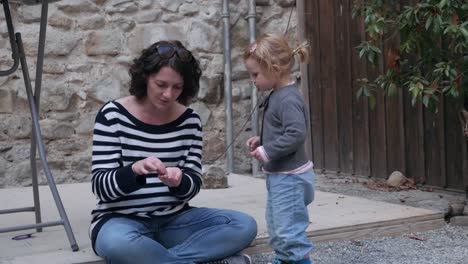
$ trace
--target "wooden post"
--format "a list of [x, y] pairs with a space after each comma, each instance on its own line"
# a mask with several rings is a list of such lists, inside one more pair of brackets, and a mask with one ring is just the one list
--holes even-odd
[[[307, 120], [310, 122], [310, 112], [309, 91], [308, 64], [301, 63], [300, 66], [300, 75], [301, 73], [300, 87], [305, 103]], [[305, 23], [305, 1], [303, 0], [296, 1], [297, 23], [297, 33], [299, 44], [306, 40]], [[312, 144], [310, 126], [308, 126], [306, 141], [305, 143], [307, 155], [312, 159]]]

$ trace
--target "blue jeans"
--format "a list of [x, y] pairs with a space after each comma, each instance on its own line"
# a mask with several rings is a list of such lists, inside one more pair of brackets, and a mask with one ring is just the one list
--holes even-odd
[[269, 243], [276, 253], [276, 257], [282, 260], [293, 261], [299, 261], [309, 254], [312, 249], [312, 243], [307, 238], [306, 231], [309, 221], [307, 206], [314, 200], [314, 189], [315, 175], [312, 170], [307, 172], [298, 174], [268, 174], [266, 178], [266, 182], [268, 193], [266, 213], [267, 226], [270, 239]]
[[99, 256], [105, 257], [107, 263], [117, 264], [126, 263], [150, 264], [160, 263], [183, 264], [219, 259], [237, 253], [250, 245], [257, 233], [256, 221], [250, 216], [240, 212], [228, 210], [205, 208], [193, 208], [176, 215], [167, 217], [160, 216], [146, 219], [142, 218], [116, 217], [109, 220], [101, 227], [96, 240], [95, 249]]

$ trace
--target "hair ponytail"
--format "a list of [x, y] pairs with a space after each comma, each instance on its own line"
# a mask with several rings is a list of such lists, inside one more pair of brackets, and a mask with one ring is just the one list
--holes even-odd
[[295, 48], [294, 48], [292, 52], [292, 56], [299, 55], [299, 59], [301, 63], [308, 63], [309, 61], [309, 50], [310, 46], [308, 42], [309, 41], [305, 41], [303, 42]]
[[289, 74], [295, 63], [295, 56], [299, 55], [300, 62], [307, 63], [309, 58], [309, 45], [307, 41], [304, 42], [294, 49], [292, 49], [288, 42], [287, 38], [283, 35], [271, 33], [265, 33], [257, 39], [254, 43], [247, 46], [244, 50], [244, 60], [253, 59], [258, 62], [263, 69], [269, 74], [276, 76]]

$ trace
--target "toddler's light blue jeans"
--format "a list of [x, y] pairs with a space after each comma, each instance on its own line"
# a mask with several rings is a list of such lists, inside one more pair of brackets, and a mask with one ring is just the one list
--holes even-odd
[[107, 263], [118, 264], [128, 263], [149, 264], [161, 263], [184, 264], [223, 258], [234, 254], [246, 248], [253, 240], [257, 233], [257, 226], [255, 220], [250, 216], [240, 212], [229, 210], [206, 208], [192, 208], [177, 215], [168, 217], [154, 217], [149, 219], [139, 218], [118, 217], [108, 220], [101, 228], [97, 236], [95, 247], [96, 253], [105, 258]]
[[312, 249], [312, 244], [307, 238], [306, 231], [309, 221], [307, 206], [314, 200], [314, 195], [315, 175], [312, 170], [307, 172], [299, 174], [267, 174], [266, 182], [268, 193], [266, 213], [266, 218], [271, 247], [275, 250], [276, 257], [282, 260], [291, 261], [299, 261], [309, 254]]

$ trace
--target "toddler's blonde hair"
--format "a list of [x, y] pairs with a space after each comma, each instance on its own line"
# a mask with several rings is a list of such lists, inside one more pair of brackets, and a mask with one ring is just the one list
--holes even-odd
[[[295, 62], [296, 55], [298, 55], [300, 62], [307, 63], [309, 59], [309, 45], [307, 41], [303, 42], [295, 48], [290, 47], [286, 38], [284, 35], [269, 33], [265, 33], [247, 47], [244, 52], [244, 61], [250, 58], [256, 60], [266, 73], [271, 76], [283, 76], [290, 73]], [[274, 66], [278, 68], [276, 70]]]

